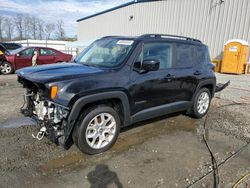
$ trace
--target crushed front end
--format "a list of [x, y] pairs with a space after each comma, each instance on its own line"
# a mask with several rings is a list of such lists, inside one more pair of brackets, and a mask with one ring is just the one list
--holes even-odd
[[67, 117], [69, 113], [69, 108], [63, 106], [56, 103], [51, 100], [51, 88], [47, 88], [44, 84], [35, 83], [25, 79], [19, 76], [18, 81], [22, 84], [25, 89], [26, 87], [26, 92], [24, 95], [24, 104], [21, 109], [21, 113], [26, 116], [31, 117], [36, 119], [40, 127], [39, 132], [35, 135], [31, 135], [39, 140], [40, 140], [45, 136], [47, 137], [55, 143], [60, 144], [64, 146], [65, 142], [65, 130], [67, 123]]

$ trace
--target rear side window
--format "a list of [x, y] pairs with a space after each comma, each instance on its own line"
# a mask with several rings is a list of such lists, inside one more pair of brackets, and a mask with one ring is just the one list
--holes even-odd
[[40, 51], [40, 55], [55, 55], [55, 52], [54, 51], [49, 49], [45, 49], [41, 48]]
[[177, 68], [184, 68], [193, 66], [195, 62], [194, 63], [195, 55], [195, 50], [194, 45], [178, 43], [176, 43], [176, 59], [174, 67]]
[[[160, 69], [172, 68], [172, 55], [173, 47], [172, 43], [165, 43], [155, 42], [153, 43], [145, 43], [144, 45], [143, 52], [143, 58], [144, 60], [151, 59], [155, 59], [160, 61]], [[137, 58], [134, 66], [138, 69], [140, 68], [140, 63], [142, 59], [142, 53], [139, 54]]]
[[206, 46], [200, 45], [202, 46], [196, 46], [196, 63], [209, 62], [210, 62], [210, 58], [208, 48]]

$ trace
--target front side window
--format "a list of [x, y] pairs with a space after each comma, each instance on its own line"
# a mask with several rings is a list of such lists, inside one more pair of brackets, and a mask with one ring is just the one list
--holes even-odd
[[29, 48], [25, 50], [24, 50], [19, 54], [22, 56], [33, 56], [34, 54], [35, 48]]
[[54, 51], [49, 49], [45, 49], [41, 48], [40, 51], [40, 55], [55, 55], [55, 52]]
[[128, 55], [131, 49], [134, 42], [133, 40], [122, 40], [109, 38], [107, 39], [101, 39], [96, 41], [92, 44], [85, 50], [76, 58], [76, 62], [82, 64], [90, 66], [95, 66], [112, 67], [121, 64], [125, 59]]
[[160, 43], [155, 42], [153, 43], [145, 43], [142, 49], [143, 49], [143, 56], [142, 56], [142, 52], [139, 54], [135, 62], [134, 66], [136, 69], [140, 69], [140, 64], [142, 61], [142, 57], [143, 58], [143, 60], [152, 59], [158, 60], [160, 63], [160, 69], [162, 69], [171, 68], [172, 66], [173, 47], [172, 43], [166, 43], [168, 42]]

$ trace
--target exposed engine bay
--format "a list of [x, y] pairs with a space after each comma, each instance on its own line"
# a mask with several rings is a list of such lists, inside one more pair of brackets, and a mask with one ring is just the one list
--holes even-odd
[[32, 135], [33, 137], [39, 139], [37, 140], [41, 140], [44, 136], [46, 136], [51, 140], [57, 144], [61, 143], [60, 139], [59, 138], [64, 141], [64, 130], [66, 123], [66, 119], [69, 112], [68, 108], [55, 103], [50, 100], [46, 92], [46, 90], [43, 90], [39, 88], [32, 84], [31, 86], [29, 83], [29, 86], [24, 84], [24, 87], [26, 87], [26, 92], [24, 95], [24, 104], [22, 108], [21, 107], [21, 112], [26, 116], [30, 117], [35, 118], [40, 126], [40, 130], [39, 131], [36, 135]]

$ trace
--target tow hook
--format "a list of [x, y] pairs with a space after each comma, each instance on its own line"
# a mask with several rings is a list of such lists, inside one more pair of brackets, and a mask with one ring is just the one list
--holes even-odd
[[230, 79], [229, 81], [223, 84], [224, 83], [220, 83], [216, 84], [216, 87], [215, 92], [219, 92], [226, 88], [226, 87], [230, 85]]
[[42, 140], [46, 132], [46, 127], [45, 126], [41, 128], [39, 132], [38, 132], [36, 136], [33, 134], [32, 135], [33, 138], [40, 140]]

